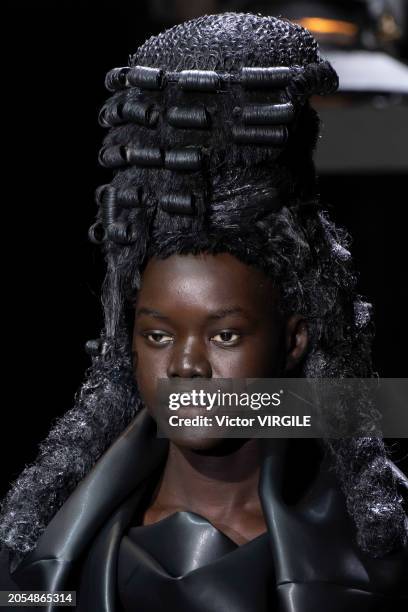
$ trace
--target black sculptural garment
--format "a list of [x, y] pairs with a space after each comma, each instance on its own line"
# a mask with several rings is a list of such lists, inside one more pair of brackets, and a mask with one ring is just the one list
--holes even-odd
[[[381, 438], [307, 441], [259, 440], [259, 481], [249, 500], [256, 500], [257, 537], [248, 537], [250, 530], [241, 511], [244, 543], [240, 545], [214, 524], [208, 504], [202, 514], [186, 504], [156, 520], [145, 520], [155, 503], [156, 488], [166, 482], [178, 440], [157, 438], [149, 394], [158, 378], [165, 376], [236, 378], [287, 376], [324, 378], [375, 377], [370, 351], [373, 339], [371, 305], [358, 295], [347, 233], [335, 225], [319, 201], [312, 155], [319, 133], [318, 118], [308, 98], [335, 92], [338, 80], [335, 71], [320, 55], [316, 41], [305, 29], [284, 19], [228, 13], [191, 20], [147, 40], [129, 60], [129, 65], [109, 71], [105, 84], [112, 94], [100, 112], [100, 124], [109, 129], [99, 156], [102, 165], [115, 170], [112, 182], [97, 189], [98, 213], [88, 235], [105, 253], [107, 271], [102, 293], [105, 322], [101, 337], [86, 344], [93, 361], [71, 411], [59, 419], [43, 444], [38, 461], [24, 470], [5, 499], [0, 518], [0, 542], [10, 554], [10, 576], [18, 588], [50, 591], [75, 590], [79, 612], [167, 611], [280, 612], [403, 610], [408, 596], [407, 518], [403, 505], [408, 489], [408, 479], [390, 462]], [[218, 327], [210, 334], [201, 332], [199, 317], [219, 319], [238, 302], [247, 305], [252, 322]], [[135, 323], [140, 310], [154, 319], [148, 334]], [[203, 447], [188, 446], [186, 457], [204, 449], [211, 456], [213, 441], [199, 440]], [[182, 491], [197, 491], [199, 477], [185, 480]], [[228, 471], [227, 484], [241, 485]], [[219, 467], [227, 455], [215, 452]], [[163, 329], [163, 320], [172, 321], [173, 329]], [[238, 456], [249, 440], [233, 451]], [[356, 411], [368, 408], [356, 401]], [[213, 302], [218, 314], [210, 313]]]
[[[273, 582], [273, 568], [267, 532], [240, 546], [226, 536], [200, 515], [184, 511], [174, 514], [152, 525], [132, 528], [122, 540], [119, 552], [118, 585], [121, 600], [125, 609], [133, 609], [136, 601], [144, 610], [157, 610], [162, 608], [165, 601], [167, 609], [181, 609], [198, 610], [221, 609], [226, 601], [229, 608], [238, 611], [242, 609], [270, 610], [276, 608], [274, 591], [270, 587]], [[147, 584], [152, 585], [148, 592], [143, 587]], [[185, 542], [181, 547], [178, 542]]]
[[[145, 527], [146, 534], [135, 535], [132, 555], [132, 526], [141, 501], [157, 478], [167, 453], [167, 440], [157, 438], [155, 422], [144, 409], [89, 473], [47, 527], [36, 549], [20, 565], [12, 577], [22, 589], [57, 590], [77, 589], [80, 603], [77, 609], [110, 612], [123, 609], [130, 610], [128, 597], [135, 597], [134, 608], [142, 602], [144, 612], [184, 609], [186, 600], [193, 611], [216, 609], [222, 612], [246, 610], [276, 610], [303, 612], [315, 610], [404, 610], [403, 597], [407, 595], [407, 550], [391, 555], [386, 559], [371, 559], [359, 551], [354, 541], [353, 528], [344, 505], [344, 499], [333, 476], [320, 464], [307, 490], [295, 506], [286, 502], [282, 495], [285, 457], [283, 440], [265, 441], [266, 449], [260, 486], [260, 493], [268, 526], [268, 544], [271, 555], [267, 562], [266, 538], [262, 535], [235, 551], [234, 547], [213, 528], [206, 531], [213, 539], [194, 537], [194, 531], [203, 532], [204, 521], [193, 524], [186, 518], [174, 515], [160, 523]], [[202, 570], [209, 566], [208, 577], [202, 571], [202, 581], [194, 581], [194, 568], [186, 588], [179, 589], [179, 573], [171, 573], [183, 559], [195, 558], [204, 555]], [[246, 558], [245, 547], [253, 549], [259, 557]], [[136, 479], [132, 469], [135, 463], [141, 467]], [[171, 528], [178, 536], [176, 541], [165, 542], [172, 537]], [[219, 602], [215, 608], [209, 607], [214, 600]], [[119, 589], [124, 602], [120, 604]], [[237, 554], [242, 548], [242, 560]], [[264, 561], [262, 569], [257, 566]]]

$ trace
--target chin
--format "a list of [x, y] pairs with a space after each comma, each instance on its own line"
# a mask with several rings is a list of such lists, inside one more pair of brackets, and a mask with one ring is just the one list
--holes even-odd
[[170, 441], [180, 448], [189, 450], [198, 454], [209, 455], [216, 455], [218, 456], [227, 455], [235, 451], [243, 445], [249, 439], [241, 438], [209, 438], [205, 436], [191, 436], [191, 432], [187, 432], [185, 436], [171, 436]]
[[170, 441], [177, 446], [195, 451], [201, 451], [210, 450], [223, 444], [224, 440], [221, 438], [214, 438], [208, 437], [207, 433], [195, 432], [193, 436], [191, 431], [186, 431], [184, 435], [183, 431], [178, 431], [176, 435], [169, 437]]

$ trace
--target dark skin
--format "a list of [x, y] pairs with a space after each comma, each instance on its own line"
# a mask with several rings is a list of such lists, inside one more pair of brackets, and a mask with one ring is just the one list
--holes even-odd
[[[147, 409], [154, 415], [153, 407], [157, 379], [169, 377], [236, 378], [256, 378], [285, 376], [299, 364], [306, 351], [308, 339], [306, 319], [300, 314], [285, 316], [281, 312], [279, 290], [263, 272], [240, 261], [229, 253], [216, 254], [174, 255], [165, 259], [151, 258], [144, 271], [136, 303], [133, 341], [134, 371], [140, 392]], [[179, 439], [176, 433], [169, 443], [169, 453], [162, 477], [142, 521], [144, 525], [154, 523], [178, 511], [192, 511], [204, 517], [239, 545], [251, 540], [266, 531], [258, 490], [261, 459], [259, 439], [222, 440], [205, 436]]]

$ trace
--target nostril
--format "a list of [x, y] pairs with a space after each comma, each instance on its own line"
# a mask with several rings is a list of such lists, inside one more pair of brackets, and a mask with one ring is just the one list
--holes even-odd
[[200, 378], [210, 378], [212, 375], [212, 368], [207, 358], [203, 355], [199, 357], [198, 356], [193, 358], [190, 354], [188, 358], [184, 355], [181, 355], [172, 359], [168, 366], [167, 371], [168, 378], [187, 378], [191, 379]]

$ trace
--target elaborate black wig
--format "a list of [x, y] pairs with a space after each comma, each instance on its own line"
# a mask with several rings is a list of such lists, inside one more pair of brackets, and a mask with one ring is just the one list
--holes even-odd
[[[0, 527], [0, 541], [13, 552], [15, 563], [36, 545], [38, 538], [66, 498], [142, 407], [132, 368], [131, 335], [133, 320], [132, 304], [139, 286], [143, 267], [151, 256], [227, 252], [269, 274], [280, 288], [285, 313], [302, 313], [308, 321], [310, 345], [297, 375], [308, 377], [374, 377], [371, 356], [373, 329], [371, 307], [356, 291], [356, 277], [349, 252], [350, 238], [345, 230], [335, 226], [318, 201], [312, 153], [318, 137], [318, 117], [307, 101], [312, 94], [328, 94], [337, 88], [337, 74], [320, 56], [316, 42], [307, 30], [286, 20], [247, 14], [228, 13], [194, 19], [148, 39], [129, 60], [129, 66], [109, 72], [105, 83], [114, 93], [101, 110], [100, 123], [110, 128], [99, 158], [103, 165], [116, 168], [113, 181], [97, 190], [98, 216], [90, 231], [91, 240], [102, 243], [107, 269], [102, 294], [105, 323], [100, 340], [87, 343], [93, 361], [76, 396], [74, 407], [55, 422], [35, 461], [17, 478], [3, 503]], [[358, 544], [368, 553], [379, 557], [403, 545], [408, 529], [397, 478], [388, 461], [383, 441], [375, 437], [325, 442], [356, 527]]]

